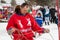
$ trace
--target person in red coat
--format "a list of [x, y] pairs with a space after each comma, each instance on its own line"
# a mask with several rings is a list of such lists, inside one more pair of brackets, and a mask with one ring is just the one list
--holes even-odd
[[6, 28], [9, 35], [12, 35], [14, 37], [13, 40], [35, 40], [33, 39], [34, 33], [33, 32], [43, 33], [46, 32], [48, 33], [50, 31], [43, 28], [40, 28], [39, 26], [33, 17], [27, 12], [28, 10], [28, 4], [27, 3], [23, 3], [20, 7], [20, 5], [16, 6], [15, 11], [15, 13], [13, 14], [8, 22], [7, 28]]

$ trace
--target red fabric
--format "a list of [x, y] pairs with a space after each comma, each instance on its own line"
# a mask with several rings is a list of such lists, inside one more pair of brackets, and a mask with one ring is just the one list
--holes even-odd
[[[25, 16], [21, 15], [13, 14], [10, 19], [9, 21], [6, 29], [7, 29], [7, 31], [11, 28], [16, 28], [20, 30], [24, 30], [25, 31], [21, 33], [25, 35], [25, 37], [26, 37], [30, 40], [33, 40], [33, 38], [32, 38], [34, 35], [32, 31], [35, 31], [41, 33], [43, 32], [43, 28], [40, 28], [39, 26], [34, 19], [30, 14], [26, 14]], [[17, 36], [21, 37], [19, 38], [23, 37], [23, 35], [19, 36], [18, 32], [14, 32], [13, 34], [14, 38], [14, 40], [18, 38]], [[28, 29], [26, 33], [25, 30], [25, 29]], [[23, 38], [22, 40], [24, 40]], [[29, 29], [30, 28], [32, 29]], [[28, 30], [29, 30], [29, 31], [28, 32]], [[16, 35], [15, 36], [15, 34], [16, 34]], [[30, 38], [31, 38], [32, 39], [30, 39]]]

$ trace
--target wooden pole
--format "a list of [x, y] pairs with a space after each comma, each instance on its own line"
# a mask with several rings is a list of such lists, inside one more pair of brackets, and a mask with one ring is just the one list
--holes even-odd
[[59, 35], [58, 33], [59, 37], [59, 40], [60, 40], [60, 18], [59, 7], [59, 0], [56, 0], [56, 4], [58, 16], [58, 31]]

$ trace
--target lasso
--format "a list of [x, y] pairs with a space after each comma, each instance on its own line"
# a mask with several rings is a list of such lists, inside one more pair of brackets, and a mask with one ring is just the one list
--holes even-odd
[[[17, 29], [18, 33], [17, 36], [18, 34], [22, 36], [27, 40], [29, 40], [22, 32]], [[48, 33], [52, 39], [53, 40], [54, 40], [53, 35], [52, 37], [51, 33]], [[51, 40], [43, 37], [42, 37], [40, 38], [47, 40]], [[18, 35], [18, 38], [15, 40], [22, 40], [22, 38], [20, 39]], [[11, 35], [12, 40], [13, 40], [12, 36]], [[35, 40], [37, 38], [33, 39]], [[40, 29], [39, 31], [41, 31]]]

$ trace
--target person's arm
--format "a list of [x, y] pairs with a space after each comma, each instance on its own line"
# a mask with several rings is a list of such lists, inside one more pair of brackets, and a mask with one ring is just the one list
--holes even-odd
[[32, 24], [32, 30], [39, 33], [49, 33], [49, 29], [41, 28], [37, 23], [34, 18], [30, 15], [31, 20]]
[[44, 28], [40, 28], [40, 27], [32, 16], [30, 14], [30, 17], [32, 25], [32, 30], [36, 32], [43, 33], [44, 32]]
[[13, 35], [12, 34], [15, 30], [14, 22], [14, 18], [12, 16], [8, 22], [8, 24], [6, 28], [6, 29], [9, 35]]

